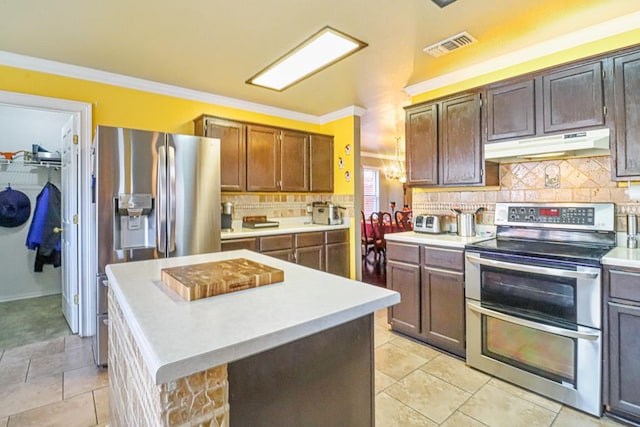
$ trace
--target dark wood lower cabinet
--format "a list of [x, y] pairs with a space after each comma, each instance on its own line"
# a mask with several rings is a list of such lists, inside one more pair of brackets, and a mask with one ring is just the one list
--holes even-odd
[[420, 266], [391, 260], [388, 260], [386, 269], [387, 283], [387, 288], [399, 292], [401, 296], [401, 302], [389, 308], [389, 321], [393, 330], [411, 335], [416, 337], [420, 335]]
[[423, 267], [421, 281], [423, 291], [421, 300], [423, 325], [422, 333], [428, 342], [438, 347], [465, 358], [465, 316], [464, 293], [464, 273]]
[[249, 249], [282, 260], [296, 263], [317, 270], [324, 271], [344, 277], [350, 277], [350, 254], [349, 231], [345, 229], [334, 230], [291, 234], [282, 234], [258, 237], [221, 240], [221, 251], [226, 251], [242, 249]]
[[609, 267], [604, 270], [605, 313], [607, 349], [605, 360], [605, 380], [604, 402], [608, 411], [636, 423], [640, 423], [640, 341], [637, 337], [640, 330], [640, 269]]
[[640, 330], [640, 307], [609, 302], [608, 306], [610, 358], [609, 377], [609, 405], [612, 411], [632, 419], [640, 423], [640, 340], [637, 339], [637, 335]]
[[463, 255], [463, 250], [421, 245], [423, 246], [387, 241], [387, 287], [401, 293], [401, 302], [388, 310], [389, 321], [393, 330], [408, 335], [461, 357], [466, 357]]
[[228, 364], [229, 402], [231, 409], [231, 426], [237, 427], [308, 426], [334, 426], [371, 427], [375, 425], [374, 409], [375, 399], [374, 395], [373, 316], [368, 315], [327, 330]]
[[300, 265], [318, 270], [324, 270], [324, 255], [323, 257], [324, 247], [322, 246], [314, 246], [310, 247], [297, 248], [295, 251], [295, 262]]

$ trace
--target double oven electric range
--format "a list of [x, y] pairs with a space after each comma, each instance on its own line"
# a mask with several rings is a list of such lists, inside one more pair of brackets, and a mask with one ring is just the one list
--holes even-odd
[[465, 254], [466, 282], [467, 361], [470, 366], [586, 412], [600, 416], [602, 412], [601, 394], [602, 326], [602, 279], [600, 259], [615, 245], [615, 206], [610, 203], [558, 203], [554, 204], [498, 203], [495, 211], [496, 238], [467, 245]]

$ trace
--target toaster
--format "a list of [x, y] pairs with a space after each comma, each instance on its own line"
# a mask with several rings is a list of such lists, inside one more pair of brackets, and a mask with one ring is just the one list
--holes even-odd
[[345, 208], [330, 203], [322, 202], [313, 202], [312, 207], [312, 221], [314, 224], [331, 225], [338, 225], [343, 223], [341, 210]]
[[441, 215], [421, 214], [414, 217], [414, 231], [416, 232], [436, 234], [443, 233], [445, 232], [444, 227], [444, 219]]

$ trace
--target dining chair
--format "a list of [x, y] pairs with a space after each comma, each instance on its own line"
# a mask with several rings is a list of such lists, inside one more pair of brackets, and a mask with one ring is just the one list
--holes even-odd
[[370, 252], [374, 250], [374, 238], [367, 233], [366, 220], [365, 216], [364, 211], [361, 211], [361, 218], [362, 216], [361, 225], [361, 235], [362, 255], [366, 261]]
[[411, 217], [411, 211], [395, 211], [395, 221], [398, 229], [405, 231], [412, 231], [413, 227]]
[[[385, 216], [383, 212], [373, 212], [370, 217], [370, 221], [371, 225], [374, 244], [375, 257], [374, 259], [376, 263], [380, 262], [382, 260], [382, 256], [386, 256], [386, 241], [384, 237], [386, 230], [387, 225], [384, 223], [383, 219]], [[389, 215], [390, 219], [390, 214], [386, 213]]]

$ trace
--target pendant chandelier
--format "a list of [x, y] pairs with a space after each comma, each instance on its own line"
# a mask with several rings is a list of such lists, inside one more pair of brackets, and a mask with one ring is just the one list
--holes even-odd
[[396, 137], [396, 146], [395, 159], [391, 164], [384, 167], [383, 171], [386, 179], [391, 180], [397, 180], [401, 183], [405, 183], [407, 179], [404, 163], [399, 156], [399, 151], [400, 137]]

